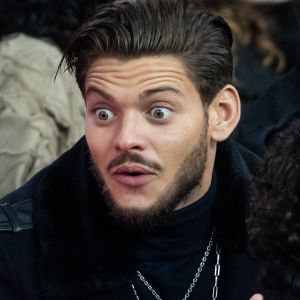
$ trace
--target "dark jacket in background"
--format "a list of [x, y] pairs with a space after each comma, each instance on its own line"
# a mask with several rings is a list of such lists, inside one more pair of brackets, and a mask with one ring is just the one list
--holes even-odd
[[293, 117], [300, 117], [300, 71], [299, 67], [295, 67], [287, 74], [274, 83], [263, 95], [260, 99], [252, 104], [244, 113], [234, 135], [238, 142], [254, 152], [262, 156], [265, 150], [265, 143], [269, 134], [273, 131], [279, 128], [286, 123]]
[[[51, 165], [36, 175], [33, 179], [20, 189], [2, 199], [2, 213], [0, 213], [0, 273], [0, 300], [32, 300], [43, 299], [50, 300], [135, 299], [129, 280], [135, 276], [134, 238], [117, 227], [109, 217], [107, 208], [99, 196], [98, 188], [89, 168], [90, 164], [87, 145], [84, 137], [72, 148]], [[254, 265], [245, 254], [245, 244], [246, 234], [244, 222], [248, 182], [250, 176], [259, 162], [255, 156], [231, 140], [218, 145], [216, 168], [218, 178], [217, 195], [215, 202], [215, 220], [218, 243], [221, 249], [221, 272], [218, 300], [248, 300], [253, 293], [262, 291], [257, 279], [257, 274]], [[20, 231], [20, 227], [28, 228]]]

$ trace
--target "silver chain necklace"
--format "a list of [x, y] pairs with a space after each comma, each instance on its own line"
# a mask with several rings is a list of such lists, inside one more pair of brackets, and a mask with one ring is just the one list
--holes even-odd
[[[198, 280], [209, 255], [211, 249], [214, 242], [215, 232], [215, 230], [213, 230], [212, 234], [205, 252], [200, 264], [190, 285], [182, 300], [187, 300], [190, 296]], [[218, 281], [220, 273], [220, 250], [217, 244], [216, 245], [216, 254], [217, 258], [214, 271], [214, 277], [215, 281], [212, 294], [212, 300], [216, 300], [218, 295]], [[148, 289], [157, 300], [162, 300], [162, 299], [159, 295], [145, 278], [138, 269], [137, 271], [137, 275], [138, 277], [141, 281]], [[133, 283], [131, 283], [131, 286], [133, 290], [136, 300], [140, 300], [135, 287]]]

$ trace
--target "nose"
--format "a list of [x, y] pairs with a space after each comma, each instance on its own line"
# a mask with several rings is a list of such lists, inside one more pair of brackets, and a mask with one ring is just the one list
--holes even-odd
[[136, 114], [131, 114], [123, 117], [118, 129], [115, 139], [115, 148], [120, 152], [127, 152], [135, 150], [140, 151], [144, 151], [146, 144], [146, 140], [145, 136], [146, 134], [146, 130], [144, 130], [142, 122]]

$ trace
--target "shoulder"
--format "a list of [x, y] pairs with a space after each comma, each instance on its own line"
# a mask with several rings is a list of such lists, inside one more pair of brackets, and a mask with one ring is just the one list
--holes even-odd
[[11, 299], [36, 299], [35, 290], [36, 292], [35, 269], [35, 265], [34, 261], [36, 256], [35, 239], [32, 223], [31, 205], [30, 201], [20, 201], [22, 202], [12, 204], [8, 202], [1, 203], [0, 212], [0, 299], [6, 300]]
[[32, 214], [33, 208], [32, 202], [34, 191], [39, 182], [43, 175], [47, 172], [47, 167], [37, 174], [30, 180], [24, 185], [15, 191], [7, 195], [0, 200], [0, 231], [9, 231], [18, 232], [24, 230], [33, 229]]
[[222, 169], [226, 169], [226, 172], [230, 171], [230, 173], [237, 175], [241, 175], [242, 177], [249, 178], [252, 174], [256, 172], [257, 168], [263, 163], [263, 159], [255, 153], [250, 150], [242, 145], [233, 138], [230, 138], [224, 142], [223, 142], [218, 145], [217, 157], [216, 161], [218, 166]]
[[262, 159], [236, 142], [232, 138], [217, 145], [218, 147], [216, 161], [217, 185], [217, 191], [214, 215], [217, 231], [217, 238], [222, 249], [226, 249], [226, 253], [241, 253], [245, 251], [246, 239], [247, 237], [245, 224], [246, 208], [248, 203], [249, 189], [249, 185], [251, 178], [262, 163]]
[[32, 219], [33, 206], [32, 195], [35, 188], [44, 172], [40, 172], [22, 187], [14, 192], [7, 195], [0, 202], [0, 299], [36, 299], [34, 294], [35, 288], [35, 272], [34, 268], [35, 248], [35, 240], [33, 226], [33, 217]]
[[[35, 196], [37, 190], [41, 189], [45, 184], [45, 178], [54, 177], [59, 181], [66, 183], [66, 178], [73, 183], [75, 183], [70, 179], [67, 178], [71, 168], [73, 172], [81, 162], [81, 154], [87, 152], [85, 140], [83, 137], [69, 150], [62, 155], [50, 165], [40, 171], [21, 187], [13, 192], [3, 197], [0, 201], [0, 231], [9, 231], [18, 232], [24, 230], [33, 229], [33, 204]], [[79, 162], [74, 165], [74, 161]], [[48, 188], [51, 189], [53, 185]]]

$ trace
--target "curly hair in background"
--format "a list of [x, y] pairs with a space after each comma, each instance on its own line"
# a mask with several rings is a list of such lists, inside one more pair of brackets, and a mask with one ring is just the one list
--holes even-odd
[[261, 276], [263, 281], [268, 288], [278, 290], [284, 292], [292, 292], [295, 296], [300, 296], [300, 119], [296, 119], [287, 124], [269, 140], [266, 155], [266, 160], [264, 165], [255, 178], [251, 198], [249, 216], [247, 223], [250, 240], [250, 250], [258, 262], [261, 269]]
[[259, 12], [254, 9], [250, 4], [240, 0], [229, 0], [225, 1], [221, 0], [199, 0], [203, 5], [217, 14], [222, 16], [229, 24], [236, 38], [243, 46], [251, 48], [259, 56], [264, 67], [272, 67], [279, 73], [284, 69], [286, 61], [284, 53], [277, 47], [272, 39], [270, 32], [271, 23]]
[[21, 32], [36, 38], [48, 38], [62, 49], [64, 49], [70, 36], [79, 26], [83, 22], [95, 12], [97, 6], [103, 3], [110, 2], [105, 0], [26, 0], [22, 1], [16, 0], [7, 0], [0, 3], [0, 37], [17, 32]]

